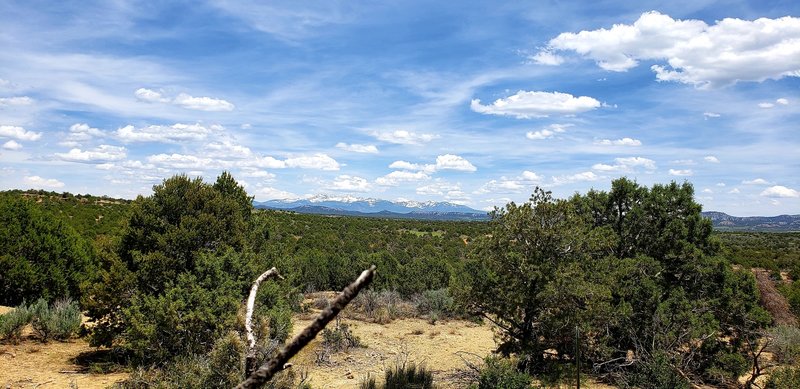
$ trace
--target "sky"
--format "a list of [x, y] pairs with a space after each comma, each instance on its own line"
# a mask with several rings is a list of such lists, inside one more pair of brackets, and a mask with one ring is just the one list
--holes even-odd
[[710, 1], [706, 0], [630, 1], [294, 1], [11, 1], [0, 2], [0, 189], [40, 189], [129, 198], [152, 193], [152, 186], [179, 172], [213, 181], [220, 172], [229, 170], [257, 201], [325, 195], [367, 197], [391, 200], [447, 201], [481, 209], [527, 200], [537, 185], [562, 198], [591, 189], [608, 190], [613, 179], [624, 176], [644, 185], [689, 181], [702, 208], [739, 216], [800, 214], [800, 1]]

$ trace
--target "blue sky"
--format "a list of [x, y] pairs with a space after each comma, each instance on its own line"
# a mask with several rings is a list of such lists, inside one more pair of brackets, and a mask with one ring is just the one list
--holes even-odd
[[221, 170], [230, 170], [258, 200], [321, 195], [450, 201], [481, 209], [527, 199], [536, 184], [561, 197], [593, 188], [608, 189], [613, 178], [627, 176], [645, 184], [690, 181], [703, 208], [738, 215], [800, 213], [800, 5], [795, 1], [568, 1], [504, 2], [246, 1], [130, 2], [121, 0], [96, 2], [4, 1], [0, 7], [0, 188], [34, 188], [125, 197], [147, 194], [163, 179], [180, 172], [213, 180]]

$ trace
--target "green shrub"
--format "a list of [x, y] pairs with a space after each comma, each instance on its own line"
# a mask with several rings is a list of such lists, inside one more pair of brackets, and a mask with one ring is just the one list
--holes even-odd
[[689, 388], [689, 383], [676, 372], [671, 364], [667, 355], [662, 352], [656, 352], [651, 357], [640, 360], [633, 372], [624, 376], [624, 381], [619, 383], [621, 387], [632, 387], [645, 389], [668, 388]]
[[22, 329], [32, 320], [32, 315], [29, 309], [24, 302], [13, 310], [1, 316], [4, 318], [0, 322], [0, 337], [11, 342], [17, 342], [21, 337]]
[[527, 374], [517, 370], [513, 361], [495, 357], [486, 357], [484, 366], [481, 370], [477, 387], [479, 389], [526, 389], [530, 387], [531, 377]]
[[787, 389], [800, 387], [800, 367], [785, 367], [781, 368], [778, 368], [772, 371], [765, 385], [765, 389]]
[[76, 334], [80, 327], [81, 323], [81, 314], [77, 303], [69, 299], [59, 299], [51, 306], [43, 299], [38, 299], [32, 308], [32, 314], [33, 318], [32, 323], [34, 331], [39, 338], [43, 341], [47, 341], [51, 339], [66, 340]]
[[417, 308], [420, 314], [435, 314], [439, 317], [447, 317], [452, 316], [454, 304], [454, 301], [447, 288], [443, 288], [441, 289], [424, 291], [418, 300]]
[[394, 368], [386, 369], [385, 378], [384, 389], [397, 389], [412, 388], [427, 389], [434, 388], [432, 372], [424, 366], [412, 363], [394, 366]]
[[322, 346], [331, 351], [335, 352], [348, 350], [349, 348], [362, 346], [360, 338], [352, 333], [347, 324], [338, 322], [338, 319], [336, 325], [333, 329], [324, 328], [322, 332]]

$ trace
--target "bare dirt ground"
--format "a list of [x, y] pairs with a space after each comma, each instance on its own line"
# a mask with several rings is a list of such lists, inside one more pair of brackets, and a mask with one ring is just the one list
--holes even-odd
[[[457, 388], [467, 386], [458, 380], [459, 370], [467, 368], [462, 358], [477, 364], [496, 347], [493, 334], [490, 326], [460, 320], [440, 321], [433, 325], [422, 319], [415, 318], [395, 320], [387, 324], [379, 324], [344, 318], [341, 322], [348, 324], [355, 335], [360, 338], [365, 347], [353, 348], [345, 352], [331, 354], [326, 363], [316, 363], [321, 336], [316, 339], [291, 361], [296, 375], [307, 375], [307, 381], [315, 388], [356, 388], [368, 374], [381, 380], [385, 369], [403, 361], [424, 364], [433, 371], [436, 384], [441, 388]], [[123, 372], [100, 374], [89, 373], [88, 363], [82, 361], [100, 350], [89, 346], [85, 339], [74, 339], [68, 342], [56, 342], [42, 343], [31, 336], [31, 331], [28, 327], [20, 344], [0, 344], [0, 388], [70, 388], [71, 383], [82, 389], [106, 388], [127, 378], [128, 374]], [[296, 316], [294, 320], [294, 334], [298, 333], [311, 322], [312, 316]], [[597, 388], [610, 388], [594, 382], [582, 382], [582, 387]], [[10, 308], [0, 306], [0, 313], [6, 313]]]
[[[18, 344], [0, 344], [0, 388], [70, 388], [71, 383], [82, 389], [105, 388], [127, 378], [127, 373], [95, 374], [90, 374], [87, 366], [78, 364], [77, 358], [95, 353], [98, 349], [89, 346], [85, 339], [74, 339], [67, 342], [51, 341], [47, 343], [43, 343], [31, 337], [31, 329], [27, 328], [23, 333], [23, 340]], [[5, 313], [12, 308], [0, 307], [0, 314]]]

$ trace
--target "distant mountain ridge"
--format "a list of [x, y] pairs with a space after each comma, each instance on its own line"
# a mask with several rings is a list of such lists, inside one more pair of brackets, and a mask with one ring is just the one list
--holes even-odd
[[307, 199], [273, 200], [261, 202], [253, 201], [255, 208], [277, 209], [305, 213], [332, 215], [397, 218], [431, 220], [488, 220], [487, 212], [476, 210], [466, 206], [447, 202], [392, 201], [370, 198], [360, 198], [352, 196], [334, 196], [318, 195]]
[[714, 228], [719, 230], [736, 231], [752, 231], [775, 232], [783, 232], [800, 231], [800, 215], [761, 216], [743, 217], [732, 216], [722, 212], [711, 211], [707, 212], [702, 212], [702, 216], [711, 220]]

